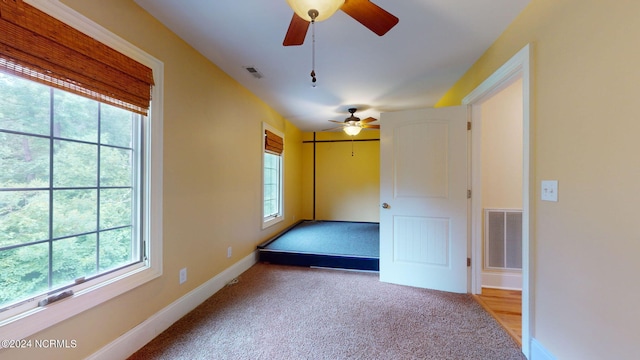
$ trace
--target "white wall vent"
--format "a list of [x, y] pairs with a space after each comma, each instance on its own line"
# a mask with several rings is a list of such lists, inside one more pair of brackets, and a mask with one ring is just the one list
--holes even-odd
[[484, 244], [485, 248], [484, 265], [485, 269], [506, 270], [522, 270], [522, 210], [510, 209], [485, 209], [485, 231]]

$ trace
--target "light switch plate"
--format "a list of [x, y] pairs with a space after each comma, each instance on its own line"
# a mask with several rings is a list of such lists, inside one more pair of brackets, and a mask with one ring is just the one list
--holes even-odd
[[549, 201], [558, 202], [558, 180], [543, 180], [541, 188], [541, 200], [545, 201]]

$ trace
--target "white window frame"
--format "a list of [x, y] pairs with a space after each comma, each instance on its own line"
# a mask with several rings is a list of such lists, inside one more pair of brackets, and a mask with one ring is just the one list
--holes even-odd
[[262, 135], [261, 178], [261, 203], [262, 225], [262, 229], [265, 229], [278, 223], [284, 220], [285, 213], [284, 204], [284, 150], [280, 157], [280, 173], [279, 210], [279, 214], [276, 216], [265, 217], [264, 210], [264, 202], [265, 196], [264, 189], [265, 179], [264, 175], [265, 159], [265, 155], [267, 152], [265, 149], [265, 131], [267, 130], [281, 137], [284, 141], [285, 137], [283, 133], [267, 123], [263, 123], [262, 130]]
[[[143, 216], [141, 221], [144, 244], [147, 256], [141, 265], [124, 269], [109, 276], [100, 277], [73, 287], [74, 294], [68, 298], [40, 307], [31, 306], [29, 310], [12, 309], [0, 314], [0, 339], [23, 339], [129, 291], [162, 275], [162, 193], [163, 181], [162, 177], [163, 167], [163, 116], [162, 112], [164, 67], [163, 63], [75, 11], [57, 0], [24, 0], [29, 4], [139, 62], [151, 68], [154, 76], [151, 107], [147, 118], [143, 120], [144, 136], [142, 143], [143, 163], [141, 182], [144, 190], [142, 204]], [[34, 300], [37, 303], [45, 295]]]

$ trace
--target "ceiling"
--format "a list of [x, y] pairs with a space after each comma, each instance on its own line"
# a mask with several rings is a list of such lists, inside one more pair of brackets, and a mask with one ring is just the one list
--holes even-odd
[[[399, 18], [399, 23], [381, 38], [341, 11], [326, 20], [315, 24], [315, 69], [318, 86], [312, 87], [310, 73], [312, 69], [312, 53], [311, 26], [303, 45], [284, 47], [282, 43], [293, 13], [285, 0], [134, 0], [141, 6], [210, 60], [303, 131], [318, 131], [331, 127], [329, 120], [342, 120], [348, 116], [347, 108], [358, 107], [357, 116], [378, 118], [384, 112], [433, 106], [484, 52], [526, 6], [531, 0], [372, 0], [376, 4]], [[263, 76], [259, 80], [246, 71], [245, 67], [254, 67]]]

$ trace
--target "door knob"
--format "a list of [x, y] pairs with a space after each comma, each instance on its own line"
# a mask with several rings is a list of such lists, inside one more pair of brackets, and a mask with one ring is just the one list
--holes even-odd
[[391, 206], [387, 203], [383, 203], [382, 206], [383, 209], [389, 209], [390, 207]]

